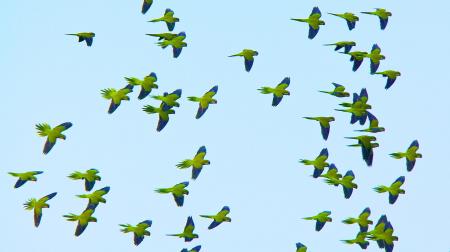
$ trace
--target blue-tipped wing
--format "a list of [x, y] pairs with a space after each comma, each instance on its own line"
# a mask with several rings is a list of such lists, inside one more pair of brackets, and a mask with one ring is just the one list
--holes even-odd
[[182, 51], [182, 47], [180, 48], [173, 47], [173, 57], [176, 58], [180, 55]]
[[313, 39], [318, 33], [320, 28], [314, 29], [310, 24], [309, 26], [309, 30], [308, 37], [309, 39]]
[[321, 131], [322, 135], [324, 140], [327, 140], [329, 135], [330, 129], [330, 127], [326, 127], [320, 123]]
[[368, 95], [367, 89], [366, 88], [362, 88], [359, 95], [359, 99], [363, 98], [361, 97], [366, 97], [368, 101], [369, 96]]
[[296, 248], [298, 249], [306, 247], [305, 245], [299, 242], [297, 243], [296, 244]]
[[83, 233], [88, 225], [87, 223], [84, 225], [80, 225], [82, 224], [78, 223], [76, 228], [75, 235], [76, 236], [78, 237], [79, 236]]
[[135, 232], [134, 235], [134, 244], [137, 246], [143, 241], [145, 236], [144, 235], [140, 236], [138, 236]]
[[197, 155], [203, 153], [205, 153], [206, 155], [207, 150], [206, 152], [206, 147], [204, 146], [202, 146], [198, 149], [197, 154]]
[[357, 244], [363, 249], [367, 249], [369, 245], [369, 242], [365, 241], [362, 243]]
[[40, 223], [42, 216], [42, 208], [41, 211], [37, 212], [35, 208], [34, 215], [34, 223], [35, 227], [37, 227], [41, 224]]
[[344, 51], [345, 53], [349, 53], [351, 50], [353, 46], [351, 45], [345, 45], [344, 48], [345, 48]]
[[347, 199], [349, 199], [351, 196], [353, 192], [353, 188], [351, 188], [343, 187], [344, 197]]
[[388, 23], [388, 18], [385, 19], [379, 18], [380, 23], [380, 27], [383, 31], [385, 29]]
[[354, 58], [353, 59], [353, 66], [352, 70], [355, 71], [357, 71], [361, 65], [363, 61], [364, 60], [358, 60]]
[[152, 72], [148, 75], [150, 76], [156, 79], [155, 80], [156, 82], [158, 79], [156, 73]]
[[145, 0], [143, 0], [142, 11], [141, 10], [142, 14], [144, 14], [148, 11], [151, 6], [153, 2], [153, 0], [149, 1]]
[[323, 173], [323, 169], [319, 169], [315, 168], [313, 172], [313, 178], [317, 178]]
[[85, 38], [81, 36], [78, 36], [78, 42], [83, 42]]
[[324, 156], [328, 157], [329, 155], [327, 148], [323, 148], [320, 153], [318, 157], [323, 156]]
[[25, 184], [27, 181], [28, 180], [24, 180], [18, 179], [14, 186], [14, 188], [18, 188]]
[[353, 30], [355, 28], [356, 24], [356, 22], [353, 22], [347, 21], [347, 23], [349, 30]]
[[399, 195], [397, 194], [398, 195], [394, 195], [390, 193], [389, 194], [389, 202], [390, 204], [394, 204], [398, 198]]
[[273, 96], [272, 105], [273, 106], [275, 107], [276, 106], [282, 101], [283, 97], [284, 96], [279, 96], [279, 97], [274, 94]]
[[109, 108], [108, 111], [109, 114], [112, 114], [120, 105], [120, 103], [116, 104], [115, 104], [112, 100]]
[[88, 181], [86, 178], [85, 180], [85, 190], [87, 191], [91, 191], [93, 188], [95, 184], [95, 180], [93, 181]]
[[316, 229], [316, 231], [320, 231], [324, 226], [326, 222], [324, 222], [316, 221], [315, 231]]
[[170, 23], [166, 22], [168, 30], [171, 31], [173, 31], [175, 27], [175, 23]]
[[56, 141], [52, 143], [47, 139], [44, 146], [43, 152], [44, 154], [48, 154], [53, 147], [56, 143]]
[[202, 168], [192, 168], [192, 178], [193, 180], [197, 179], [201, 172]]
[[213, 221], [208, 227], [209, 231], [210, 230], [220, 225], [222, 223], [220, 222]]
[[248, 72], [250, 71], [253, 65], [254, 60], [253, 58], [251, 59], [247, 59], [244, 57], [245, 70]]
[[184, 195], [180, 196], [177, 196], [173, 195], [175, 201], [178, 207], [182, 207], [184, 203]]
[[419, 144], [418, 140], [415, 140], [410, 144], [409, 148], [415, 147], [419, 148]]
[[318, 7], [314, 7], [312, 10], [311, 15], [316, 14], [322, 15], [321, 14], [321, 12], [319, 8]]
[[138, 97], [139, 100], [141, 100], [148, 96], [151, 92], [152, 91], [146, 91], [142, 86], [139, 94]]
[[387, 78], [387, 82], [385, 86], [385, 89], [389, 89], [394, 83], [396, 80], [396, 78], [390, 79], [392, 78]]
[[195, 118], [198, 119], [200, 119], [208, 109], [209, 107], [209, 103], [207, 106], [203, 108], [200, 103], [199, 105], [196, 116]]
[[157, 130], [159, 132], [163, 129], [164, 129], [167, 124], [169, 120], [169, 117], [167, 120], [163, 119], [160, 115], [158, 122], [156, 131]]
[[93, 40], [93, 38], [85, 38], [85, 39], [87, 46], [90, 46], [88, 47], [92, 46]]
[[377, 71], [380, 65], [380, 62], [376, 63], [375, 62], [371, 60], [370, 63], [370, 72], [371, 74], [375, 74]]
[[335, 49], [333, 50], [337, 51], [341, 49], [342, 48], [344, 47], [340, 45], [336, 45]]
[[190, 226], [194, 227], [195, 229], [195, 226], [192, 216], [189, 216], [187, 219], [187, 221], [185, 227], [186, 228]]
[[381, 50], [381, 48], [376, 44], [375, 43], [372, 47], [371, 51], [373, 52], [375, 50]]
[[201, 245], [199, 245], [191, 249], [191, 252], [199, 252], [201, 249]]
[[410, 172], [412, 171], [415, 165], [416, 161], [415, 159], [413, 160], [409, 160], [407, 157], [406, 160], [407, 171]]

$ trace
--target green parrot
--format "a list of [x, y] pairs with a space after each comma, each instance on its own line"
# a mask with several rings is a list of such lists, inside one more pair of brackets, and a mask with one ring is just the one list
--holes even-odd
[[86, 209], [82, 214], [78, 215], [73, 214], [71, 213], [67, 215], [63, 215], [67, 220], [68, 221], [78, 222], [75, 233], [75, 236], [80, 236], [84, 231], [90, 222], [97, 222], [97, 219], [91, 215], [95, 212], [94, 211], [93, 209]]
[[164, 16], [156, 19], [153, 19], [147, 22], [165, 22], [167, 26], [169, 31], [173, 31], [175, 27], [176, 22], [179, 22], [179, 18], [175, 17], [174, 18], [174, 13], [171, 9], [167, 8], [165, 11]]
[[159, 108], [151, 106], [152, 105], [147, 105], [143, 107], [143, 111], [144, 111], [149, 114], [156, 114], [156, 112], [159, 116], [159, 118], [156, 130], [159, 132], [166, 126], [169, 120], [169, 115], [171, 114], [175, 114], [175, 111], [172, 109], [166, 109], [162, 108], [165, 106], [161, 105]]
[[350, 145], [348, 146], [353, 147], [361, 147], [363, 160], [365, 161], [368, 166], [372, 166], [373, 160], [373, 154], [374, 156], [373, 148], [378, 147], [378, 143], [371, 143], [377, 140], [375, 136], [361, 135], [362, 136], [352, 137], [345, 137], [348, 139], [354, 139], [358, 141], [358, 144]]
[[319, 155], [317, 156], [315, 160], [309, 160], [301, 159], [299, 162], [306, 165], [310, 165], [314, 166], [314, 170], [313, 175], [314, 178], [318, 178], [322, 173], [325, 167], [329, 167], [329, 165], [326, 161], [328, 158], [328, 152], [327, 148], [323, 148], [325, 149], [322, 149]]
[[157, 81], [157, 77], [155, 73], [153, 72], [146, 76], [145, 76], [143, 80], [133, 77], [125, 77], [125, 78], [130, 85], [137, 86], [141, 86], [141, 90], [138, 96], [138, 99], [141, 100], [148, 96], [151, 92], [154, 89], [158, 89], [158, 85], [155, 82]]
[[179, 34], [171, 33], [160, 33], [158, 34], [146, 34], [146, 35], [154, 37], [157, 37], [159, 41], [160, 40], [171, 40], [175, 38]]
[[86, 191], [90, 191], [92, 190], [94, 186], [96, 181], [101, 181], [101, 177], [97, 175], [100, 172], [96, 169], [89, 169], [84, 173], [77, 171], [74, 172], [69, 175], [68, 177], [73, 180], [85, 180], [85, 189]]
[[371, 62], [370, 67], [370, 72], [371, 74], [375, 74], [377, 71], [379, 67], [380, 63], [380, 61], [385, 59], [385, 56], [381, 54], [381, 48], [376, 44], [374, 44], [370, 53], [368, 53], [365, 57], [369, 58]]
[[350, 198], [353, 192], [353, 189], [357, 189], [358, 187], [359, 186], [355, 183], [353, 181], [355, 177], [355, 176], [352, 170], [350, 170], [346, 172], [342, 179], [330, 178], [328, 178], [324, 181], [328, 184], [333, 185], [339, 184], [342, 185], [345, 199], [349, 199]]
[[185, 42], [184, 41], [186, 37], [186, 33], [184, 32], [179, 32], [176, 37], [172, 39], [168, 40], [164, 40], [160, 42], [157, 43], [158, 45], [164, 49], [169, 46], [172, 46], [173, 50], [173, 57], [176, 58], [181, 54], [182, 50], [183, 47], [187, 47], [187, 43]]
[[[386, 226], [388, 222], [386, 215], [382, 215], [377, 222], [373, 230], [367, 232], [367, 236], [377, 236], [382, 234], [386, 228]], [[385, 244], [384, 241], [380, 240], [376, 240], [377, 244], [378, 244], [379, 248], [385, 248]]]
[[184, 229], [182, 233], [176, 234], [169, 234], [166, 236], [173, 236], [181, 238], [184, 238], [185, 242], [191, 242], [193, 239], [198, 238], [199, 238], [198, 234], [193, 233], [195, 228], [195, 226], [193, 220], [191, 216], [190, 215], [187, 219], [187, 222]]
[[143, 0], [142, 11], [141, 9], [142, 14], [146, 14], [146, 13], [150, 8], [153, 3], [153, 0]]
[[273, 94], [272, 106], [277, 106], [281, 101], [285, 95], [290, 95], [290, 92], [286, 90], [289, 87], [290, 83], [290, 79], [289, 77], [285, 77], [275, 88], [265, 86], [258, 89], [262, 94]]
[[331, 211], [324, 211], [314, 216], [308, 217], [303, 218], [303, 219], [308, 220], [315, 220], [316, 222], [315, 230], [318, 231], [319, 231], [323, 228], [327, 221], [328, 222], [332, 222], [332, 218], [328, 216], [331, 215]]
[[394, 204], [400, 194], [405, 194], [405, 190], [401, 189], [401, 187], [404, 183], [405, 181], [405, 177], [403, 176], [401, 176], [395, 180], [389, 187], [383, 185], [375, 187], [374, 190], [378, 193], [383, 193], [388, 192], [389, 194], [389, 202], [390, 204]]
[[124, 233], [128, 233], [132, 232], [134, 235], [134, 244], [137, 246], [144, 240], [145, 236], [149, 236], [152, 234], [146, 230], [152, 226], [152, 221], [150, 220], [146, 220], [141, 222], [135, 226], [129, 225], [131, 224], [119, 224], [121, 225], [118, 225], [122, 227], [121, 231]]
[[162, 96], [153, 96], [151, 97], [162, 102], [164, 106], [162, 108], [165, 110], [169, 109], [173, 107], [178, 107], [181, 105], [176, 101], [181, 97], [182, 93], [182, 90], [180, 89], [178, 89], [169, 94], [170, 93], [165, 92]]
[[319, 91], [319, 92], [328, 94], [333, 95], [333, 96], [342, 98], [343, 97], [348, 97], [351, 95], [347, 92], [345, 92], [345, 86], [336, 83], [332, 83], [332, 84], [334, 87], [335, 88], [331, 91]]
[[325, 46], [335, 46], [335, 51], [337, 51], [341, 49], [342, 48], [344, 48], [344, 52], [347, 53], [349, 53], [354, 45], [355, 46], [356, 46], [356, 42], [352, 41], [340, 41], [335, 43], [329, 44], [325, 44]]
[[204, 165], [210, 165], [210, 161], [204, 159], [206, 154], [206, 148], [205, 146], [201, 146], [198, 150], [196, 154], [193, 159], [186, 159], [176, 165], [180, 169], [185, 169], [191, 167], [192, 167], [192, 178], [193, 180], [197, 179]]
[[379, 122], [378, 120], [372, 113], [368, 112], [367, 111], [367, 115], [370, 123], [369, 128], [361, 130], [356, 130], [354, 131], [365, 132], [375, 133], [384, 132], [385, 130], [385, 128], [379, 126]]
[[387, 26], [389, 17], [392, 16], [392, 13], [382, 8], [376, 8], [375, 11], [371, 12], [360, 12], [364, 14], [374, 15], [379, 17], [380, 25], [381, 30], [384, 30], [386, 27]]
[[131, 98], [127, 95], [133, 91], [133, 85], [128, 84], [127, 86], [121, 89], [117, 90], [113, 88], [109, 88], [101, 90], [101, 95], [106, 99], [111, 101], [108, 113], [111, 114], [119, 107], [123, 99], [124, 100], [129, 101], [130, 99]]
[[216, 227], [222, 223], [225, 222], [231, 222], [231, 218], [227, 217], [230, 211], [230, 209], [228, 206], [224, 206], [221, 210], [220, 212], [219, 212], [215, 215], [200, 215], [200, 217], [206, 218], [213, 219], [213, 221], [208, 227], [209, 231], [210, 230]]
[[339, 173], [337, 167], [334, 165], [336, 164], [331, 163], [328, 168], [328, 171], [324, 174], [320, 175], [320, 177], [322, 177], [328, 180], [336, 182], [332, 185], [337, 186], [339, 185], [339, 179], [343, 178], [342, 177], [342, 174]]
[[184, 195], [189, 195], [189, 191], [185, 188], [189, 185], [189, 182], [184, 182], [177, 184], [172, 187], [168, 188], [164, 188], [156, 189], [155, 191], [158, 193], [166, 194], [168, 193], [172, 193], [172, 194], [177, 205], [177, 206], [182, 207], [184, 203]]
[[376, 240], [380, 247], [384, 247], [386, 252], [392, 252], [394, 247], [394, 241], [398, 241], [398, 237], [393, 235], [394, 230], [392, 225], [389, 221], [385, 224], [384, 231], [382, 232], [377, 232], [373, 234], [370, 234], [368, 238], [371, 240]]
[[366, 239], [367, 237], [367, 233], [365, 232], [359, 232], [356, 237], [355, 239], [347, 240], [342, 240], [344, 243], [349, 244], [357, 244], [363, 249], [367, 249], [368, 245], [369, 247], [369, 243]]
[[39, 227], [42, 216], [42, 209], [44, 208], [48, 208], [51, 206], [46, 202], [48, 201], [54, 197], [55, 197], [57, 193], [55, 192], [41, 198], [38, 200], [34, 198], [29, 199], [25, 204], [24, 202], [24, 208], [27, 210], [34, 210], [34, 223], [35, 227]]
[[341, 103], [340, 105], [349, 109], [335, 109], [338, 111], [347, 112], [352, 114], [351, 118], [350, 123], [353, 124], [359, 121], [360, 125], [364, 125], [366, 121], [368, 116], [368, 111], [366, 111], [372, 108], [372, 106], [371, 105], [367, 103], [369, 98], [367, 90], [364, 87], [363, 89], [361, 89], [359, 96], [357, 93], [353, 93], [353, 99], [352, 103]]
[[249, 73], [253, 65], [254, 59], [254, 57], [259, 55], [260, 54], [256, 51], [251, 49], [242, 49], [244, 50], [239, 53], [228, 56], [231, 57], [235, 57], [239, 56], [240, 57], [244, 57], [245, 70]]
[[353, 218], [351, 217], [344, 220], [342, 222], [346, 224], [358, 224], [360, 228], [360, 232], [364, 233], [368, 231], [369, 225], [373, 225], [373, 221], [369, 220], [370, 214], [371, 216], [371, 211], [369, 207], [368, 207], [364, 209], [358, 217], [359, 218]]
[[103, 198], [103, 196], [107, 194], [109, 192], [110, 188], [109, 186], [101, 189], [97, 190], [90, 194], [86, 194], [78, 195], [76, 196], [80, 198], [85, 198], [89, 200], [88, 204], [86, 209], [90, 209], [95, 210], [99, 203], [106, 203], [106, 199]]
[[296, 252], [307, 252], [307, 247], [301, 243], [299, 242], [297, 243], [296, 244]]
[[309, 120], [311, 120], [318, 121], [320, 125], [321, 129], [322, 136], [325, 141], [326, 139], [327, 141], [330, 130], [330, 122], [335, 121], [335, 118], [333, 117], [302, 117]]
[[81, 33], [70, 34], [66, 34], [64, 35], [77, 36], [78, 38], [78, 42], [80, 42], [85, 41], [88, 47], [92, 46], [93, 40], [94, 36], [95, 38], [95, 33], [91, 32], [79, 32]]
[[38, 178], [35, 176], [43, 173], [43, 171], [28, 171], [30, 172], [18, 173], [11, 172], [7, 173], [14, 177], [17, 177], [18, 179], [14, 186], [14, 188], [18, 188], [25, 184], [27, 181], [31, 181], [36, 182]]
[[345, 20], [346, 20], [349, 30], [353, 30], [355, 28], [357, 20], [358, 22], [360, 18], [353, 13], [347, 12], [340, 14], [331, 13], [327, 13], [344, 19]]
[[316, 36], [319, 31], [321, 25], [325, 25], [324, 21], [320, 19], [322, 15], [320, 10], [318, 7], [314, 7], [309, 17], [305, 19], [303, 18], [292, 18], [290, 19], [296, 21], [300, 22], [304, 22], [308, 24], [309, 25], [309, 29], [308, 38], [312, 39]]
[[198, 119], [202, 117], [204, 113], [208, 110], [210, 104], [217, 104], [217, 100], [213, 98], [216, 94], [218, 91], [218, 87], [217, 85], [213, 87], [201, 97], [195, 97], [193, 96], [187, 97], [189, 101], [198, 102], [199, 104], [198, 110], [195, 118]]
[[422, 154], [417, 152], [419, 148], [419, 145], [418, 140], [414, 140], [410, 145], [406, 151], [407, 152], [401, 152], [391, 153], [390, 156], [396, 159], [400, 159], [405, 158], [406, 160], [407, 171], [409, 172], [413, 170], [417, 158], [422, 158]]
[[397, 71], [393, 70], [385, 70], [387, 71], [377, 72], [373, 73], [376, 74], [384, 76], [382, 77], [387, 77], [387, 82], [385, 86], [385, 88], [386, 90], [390, 88], [394, 83], [399, 75], [400, 77], [401, 75], [401, 73]]
[[353, 66], [352, 69], [354, 72], [357, 71], [363, 62], [364, 58], [366, 58], [368, 54], [367, 52], [361, 51], [351, 51], [353, 52], [344, 53], [346, 52], [342, 52], [340, 53], [350, 55], [350, 61], [353, 62]]
[[39, 136], [43, 137], [47, 137], [47, 139], [44, 146], [43, 152], [45, 155], [48, 154], [55, 144], [57, 139], [66, 140], [66, 136], [61, 133], [72, 127], [73, 124], [70, 122], [65, 122], [53, 128], [48, 124], [47, 123], [37, 124], [36, 127], [37, 132]]

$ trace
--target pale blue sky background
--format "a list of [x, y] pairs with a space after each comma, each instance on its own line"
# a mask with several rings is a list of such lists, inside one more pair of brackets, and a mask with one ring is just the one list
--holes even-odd
[[[2, 90], [2, 124], [0, 193], [2, 197], [2, 251], [16, 252], [27, 251], [175, 251], [201, 244], [204, 251], [295, 251], [295, 243], [301, 241], [312, 251], [360, 251], [359, 246], [346, 246], [340, 240], [355, 237], [358, 228], [340, 223], [345, 217], [358, 215], [364, 207], [371, 206], [374, 221], [386, 213], [400, 239], [396, 244], [396, 251], [449, 251], [448, 189], [447, 144], [449, 137], [448, 97], [450, 80], [448, 73], [449, 39], [448, 3], [444, 1], [312, 1], [205, 1], [157, 0], [145, 17], [140, 12], [141, 0], [125, 1], [18, 1], [10, 0], [3, 3], [0, 12], [2, 37], [0, 59]], [[342, 100], [316, 92], [331, 88], [332, 81], [345, 84], [351, 93], [366, 87], [376, 115], [387, 131], [377, 135], [381, 147], [376, 149], [373, 168], [366, 167], [359, 150], [346, 147], [358, 126], [349, 124], [350, 115], [333, 111]], [[151, 99], [137, 101], [137, 92], [112, 115], [106, 113], [109, 103], [100, 96], [101, 89], [110, 87], [119, 88], [125, 85], [124, 76], [142, 77], [152, 71], [157, 72], [159, 88], [154, 94], [183, 88], [181, 106], [161, 134], [155, 131], [157, 118], [140, 111], [144, 104], [159, 104]], [[99, 222], [90, 225], [80, 238], [73, 236], [76, 224], [63, 220], [62, 214], [82, 212], [87, 202], [73, 196], [84, 192], [82, 181], [70, 181], [66, 176], [75, 170], [85, 170], [93, 167], [100, 169], [103, 180], [95, 187], [111, 186], [107, 204], [99, 206], [95, 214]], [[348, 58], [321, 44], [355, 39], [358, 50], [368, 50], [377, 42], [386, 58], [379, 69], [399, 69], [403, 74], [389, 91], [384, 90], [385, 78], [369, 75], [369, 63], [364, 63], [358, 72], [353, 73]], [[342, 191], [311, 178], [312, 169], [298, 164], [299, 158], [314, 158], [323, 147], [328, 147], [331, 161], [343, 172], [352, 168], [359, 186], [349, 201], [345, 200]], [[191, 157], [201, 145], [206, 145], [211, 165], [205, 168], [197, 181], [191, 183], [184, 207], [176, 208], [171, 196], [153, 193], [154, 188], [169, 186], [190, 179], [190, 171], [180, 171], [175, 166], [180, 160]], [[174, 31], [186, 31], [188, 45], [177, 60], [172, 58], [170, 49], [162, 50], [155, 45], [156, 40], [143, 34], [165, 32], [167, 28], [164, 23], [146, 23], [149, 19], [161, 16], [168, 6], [181, 18]], [[58, 143], [48, 156], [41, 154], [45, 139], [37, 136], [33, 125], [44, 121], [54, 125], [70, 120], [74, 125], [67, 133], [67, 141]], [[375, 7], [385, 7], [394, 13], [386, 31], [380, 31], [377, 17], [361, 15], [355, 30], [349, 32], [344, 21], [324, 13], [368, 11]], [[33, 225], [32, 213], [23, 210], [22, 203], [31, 197], [40, 197], [55, 191], [59, 193], [44, 212], [41, 225], [37, 230]], [[145, 219], [153, 219], [152, 236], [135, 249], [131, 236], [120, 233], [118, 223], [135, 224]], [[218, 102], [199, 121], [194, 118], [198, 106], [186, 100], [187, 95], [201, 95], [215, 84], [219, 85]], [[389, 153], [406, 149], [413, 139], [418, 139], [424, 158], [418, 161], [413, 172], [407, 174], [404, 162], [389, 158]], [[286, 76], [291, 76], [290, 95], [276, 108], [271, 107], [271, 97], [257, 93], [257, 88], [264, 85], [275, 85]], [[326, 24], [313, 41], [307, 39], [307, 25], [288, 20], [295, 17], [307, 17], [315, 5], [321, 8]], [[372, 189], [376, 185], [389, 184], [402, 175], [406, 175], [406, 195], [401, 195], [394, 207], [388, 204], [387, 195], [376, 194]], [[188, 215], [193, 215], [200, 238], [189, 244], [165, 234], [181, 231]], [[230, 205], [232, 221], [208, 232], [209, 221], [197, 216], [217, 212], [224, 205]], [[44, 170], [37, 183], [30, 183], [17, 190], [12, 189], [15, 181], [7, 171]], [[336, 116], [328, 142], [322, 141], [318, 124], [300, 118], [304, 116], [330, 116]], [[260, 52], [250, 73], [245, 73], [242, 59], [225, 57], [244, 48], [256, 49]], [[320, 233], [314, 231], [314, 223], [300, 219], [330, 209], [333, 219]], [[63, 34], [93, 30], [96, 34], [92, 49]], [[367, 251], [380, 251], [373, 242]]]

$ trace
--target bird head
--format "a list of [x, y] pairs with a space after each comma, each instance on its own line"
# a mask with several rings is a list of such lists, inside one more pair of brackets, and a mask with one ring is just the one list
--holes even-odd
[[217, 100], [213, 99], [212, 99], [210, 103], [213, 104], [217, 104]]

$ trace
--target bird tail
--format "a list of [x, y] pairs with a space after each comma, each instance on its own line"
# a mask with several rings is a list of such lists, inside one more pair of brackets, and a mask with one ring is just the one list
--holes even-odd
[[391, 153], [390, 156], [396, 159], [400, 159], [406, 156], [404, 155], [406, 154], [399, 152], [395, 153]]
[[307, 220], [314, 220], [314, 218], [312, 217], [305, 217], [302, 219]]
[[192, 97], [187, 97], [187, 98], [189, 101], [198, 102], [200, 101], [200, 98], [191, 96]]
[[169, 193], [171, 193], [171, 190], [167, 188], [159, 188], [161, 189], [156, 189], [155, 192], [164, 194]]
[[309, 160], [307, 160], [301, 159], [299, 162], [306, 165], [312, 165], [313, 163], [313, 161]]
[[10, 172], [7, 173], [15, 177], [18, 177], [20, 175], [18, 173]]
[[353, 218], [348, 218], [342, 221], [342, 222], [346, 224], [352, 224], [357, 223], [357, 219]]
[[258, 89], [262, 94], [268, 94], [272, 93], [272, 88], [268, 87], [262, 87]]
[[383, 193], [388, 191], [388, 188], [385, 186], [377, 186], [379, 187], [375, 187], [374, 190], [375, 191], [378, 193]]
[[329, 94], [333, 93], [328, 91], [323, 91], [319, 90], [319, 92]]
[[133, 232], [132, 227], [130, 224], [119, 224], [119, 226], [123, 227], [121, 230], [121, 232], [126, 233]]
[[355, 244], [355, 241], [353, 240], [343, 240], [341, 241], [347, 244]]
[[159, 108], [154, 107], [150, 105], [147, 105], [143, 107], [143, 111], [144, 111], [149, 114], [159, 113]]
[[76, 180], [83, 179], [83, 176], [81, 172], [75, 172], [71, 173], [68, 177], [71, 179]]
[[206, 218], [210, 218], [210, 219], [214, 217], [215, 216], [209, 215], [200, 215], [200, 217]]
[[185, 169], [191, 167], [193, 165], [193, 161], [189, 159], [185, 159], [187, 160], [184, 160], [175, 166], [177, 166], [177, 168], [181, 169]]

